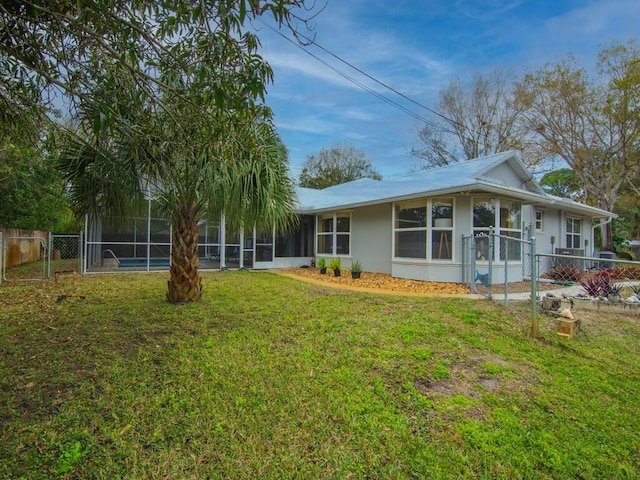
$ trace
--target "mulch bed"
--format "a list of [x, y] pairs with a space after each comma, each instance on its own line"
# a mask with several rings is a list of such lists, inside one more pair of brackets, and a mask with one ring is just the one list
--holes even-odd
[[334, 276], [333, 272], [328, 270], [326, 274], [320, 274], [318, 268], [294, 268], [277, 270], [282, 274], [297, 277], [317, 283], [367, 290], [374, 290], [388, 292], [410, 294], [441, 295], [465, 295], [474, 293], [467, 286], [455, 283], [429, 282], [415, 280], [411, 279], [395, 278], [387, 274], [368, 272], [362, 272], [360, 279], [352, 279], [350, 270], [342, 270], [340, 277]]
[[[350, 270], [342, 270], [340, 278], [335, 276], [329, 269], [326, 274], [320, 274], [318, 268], [293, 268], [278, 270], [278, 273], [299, 278], [317, 283], [366, 290], [372, 290], [402, 294], [439, 295], [467, 295], [475, 293], [465, 284], [454, 283], [432, 282], [409, 279], [395, 278], [388, 274], [368, 272], [362, 272], [360, 279], [352, 279]], [[531, 288], [531, 282], [515, 282], [509, 284], [508, 289], [509, 293], [520, 293], [529, 292]], [[545, 291], [564, 287], [561, 285], [539, 282], [537, 291]], [[492, 294], [498, 294], [504, 293], [504, 284], [492, 285]], [[476, 284], [477, 293], [483, 295], [487, 294], [487, 289], [480, 284]]]

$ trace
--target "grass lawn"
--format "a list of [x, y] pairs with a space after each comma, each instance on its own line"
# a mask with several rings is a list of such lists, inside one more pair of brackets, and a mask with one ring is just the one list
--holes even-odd
[[[0, 285], [0, 478], [272, 479], [423, 478], [631, 479], [640, 477], [640, 318], [583, 318], [583, 332], [571, 341], [555, 335], [553, 320], [541, 316], [541, 339], [530, 339], [527, 305], [509, 310], [489, 301], [398, 297], [336, 290], [266, 273], [228, 272], [205, 274], [205, 302], [172, 307], [165, 300], [167, 274], [87, 275], [74, 286], [70, 277], [44, 282]], [[85, 300], [74, 297], [57, 303], [58, 295], [73, 292], [87, 295]]]

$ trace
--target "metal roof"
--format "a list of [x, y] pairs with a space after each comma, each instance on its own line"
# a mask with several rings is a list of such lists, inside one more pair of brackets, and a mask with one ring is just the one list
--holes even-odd
[[[429, 196], [466, 193], [486, 193], [520, 198], [523, 202], [559, 208], [579, 214], [594, 217], [611, 217], [616, 215], [609, 212], [576, 202], [572, 200], [547, 194], [535, 180], [530, 172], [521, 161], [518, 152], [509, 151], [441, 167], [425, 170], [383, 180], [361, 179], [319, 190], [300, 187], [297, 188], [298, 201], [296, 210], [300, 213], [315, 213], [387, 203]], [[503, 163], [507, 163], [513, 171], [521, 180], [521, 188], [510, 186], [504, 182], [485, 174]]]

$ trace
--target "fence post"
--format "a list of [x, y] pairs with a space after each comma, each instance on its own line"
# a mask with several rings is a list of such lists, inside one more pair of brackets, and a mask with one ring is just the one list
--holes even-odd
[[3, 237], [3, 233], [0, 229], [0, 283], [1, 285], [3, 280], [4, 274], [4, 246]]
[[504, 257], [504, 279], [505, 277], [504, 286], [504, 303], [505, 309], [508, 305], [508, 260], [510, 253], [510, 241], [508, 237], [501, 237], [504, 238], [505, 252], [503, 253]]
[[79, 233], [78, 240], [78, 257], [79, 255], [78, 264], [78, 273], [83, 276], [86, 272], [84, 266], [84, 256], [83, 254], [84, 250], [83, 245], [84, 247], [84, 239], [83, 232], [82, 229]]
[[492, 293], [493, 273], [492, 275], [495, 239], [495, 235], [493, 227], [490, 227], [489, 231], [488, 244], [488, 284], [487, 288], [488, 294], [488, 299], [490, 300], [493, 298]]
[[531, 330], [530, 335], [534, 338], [538, 336], [537, 295], [537, 275], [538, 273], [536, 267], [536, 239], [535, 236], [531, 238], [531, 305], [532, 312]]
[[462, 233], [462, 250], [461, 254], [462, 264], [462, 281], [463, 283], [467, 283], [466, 253], [467, 243], [466, 245], [464, 233], [463, 235]]
[[476, 273], [477, 265], [476, 267], [477, 249], [477, 238], [473, 235], [470, 240], [471, 244], [470, 257], [471, 255], [471, 267], [470, 276], [472, 287], [473, 293], [477, 293], [476, 279]]
[[47, 278], [51, 278], [51, 266], [53, 250], [53, 236], [51, 232], [48, 232], [47, 258], [46, 263], [47, 261]]

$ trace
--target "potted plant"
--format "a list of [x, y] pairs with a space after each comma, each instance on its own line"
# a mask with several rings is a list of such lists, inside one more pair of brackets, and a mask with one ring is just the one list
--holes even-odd
[[326, 262], [325, 258], [321, 257], [320, 257], [317, 262], [317, 265], [319, 269], [320, 274], [326, 274], [327, 267], [326, 266]]
[[334, 271], [334, 275], [337, 277], [341, 276], [341, 261], [339, 257], [337, 257], [329, 260], [328, 268], [333, 270]]
[[352, 264], [351, 269], [351, 275], [353, 279], [359, 279], [361, 275], [362, 271], [362, 265], [360, 261], [359, 260], [355, 260]]

